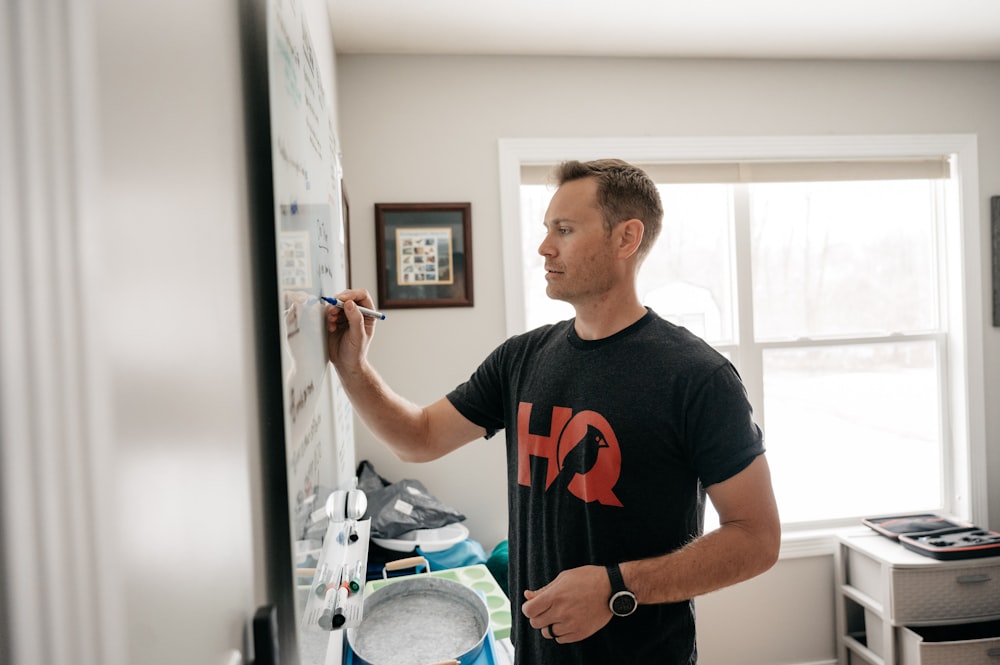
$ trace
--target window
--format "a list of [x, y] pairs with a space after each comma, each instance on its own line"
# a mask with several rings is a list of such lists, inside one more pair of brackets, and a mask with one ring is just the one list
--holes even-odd
[[[500, 153], [506, 205], [517, 195], [516, 217], [504, 215], [510, 333], [573, 316], [570, 306], [545, 297], [541, 258], [536, 253], [551, 187], [531, 182], [561, 159], [616, 155], [646, 165], [659, 184], [665, 208], [664, 231], [640, 272], [640, 296], [661, 315], [697, 333], [734, 362], [744, 379], [765, 438], [778, 502], [786, 528], [854, 523], [862, 516], [920, 511], [942, 511], [972, 520], [985, 505], [985, 480], [971, 461], [983, 452], [975, 423], [982, 423], [982, 370], [967, 360], [980, 349], [981, 321], [977, 249], [962, 239], [979, 237], [962, 206], [974, 206], [966, 161], [973, 150], [955, 136], [939, 140], [934, 151], [902, 141], [874, 148], [882, 152], [857, 154], [862, 140], [784, 139], [767, 142], [707, 141], [713, 154], [690, 158], [697, 140], [653, 146], [609, 143], [600, 149], [563, 144], [564, 154], [550, 160], [559, 142], [515, 142]], [[810, 160], [790, 169], [788, 159]], [[514, 235], [519, 262], [511, 260]]]

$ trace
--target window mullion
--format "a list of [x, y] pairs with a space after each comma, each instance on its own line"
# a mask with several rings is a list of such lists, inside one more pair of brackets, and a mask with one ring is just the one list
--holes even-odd
[[733, 253], [736, 301], [735, 305], [737, 318], [736, 332], [737, 346], [735, 358], [759, 426], [763, 429], [766, 416], [764, 412], [763, 369], [762, 348], [757, 344], [754, 335], [753, 286], [751, 255], [751, 221], [749, 185], [741, 184], [732, 186]]

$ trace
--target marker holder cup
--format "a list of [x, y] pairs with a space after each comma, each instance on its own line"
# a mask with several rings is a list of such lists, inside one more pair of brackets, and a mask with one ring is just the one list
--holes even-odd
[[303, 616], [304, 629], [312, 631], [327, 631], [348, 628], [358, 625], [363, 617], [364, 597], [367, 572], [368, 549], [371, 523], [370, 519], [358, 520], [347, 519], [340, 521], [331, 521], [327, 529], [321, 554], [311, 583]]

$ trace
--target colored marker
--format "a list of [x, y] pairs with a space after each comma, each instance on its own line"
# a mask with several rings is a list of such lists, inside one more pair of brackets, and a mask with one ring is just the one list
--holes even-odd
[[346, 623], [346, 608], [348, 596], [348, 590], [346, 587], [342, 587], [337, 591], [336, 601], [331, 623], [333, 628], [338, 628], [342, 626]]
[[343, 626], [346, 621], [345, 609], [347, 597], [347, 590], [343, 588], [336, 588], [327, 592], [324, 608], [322, 613], [318, 620], [319, 626], [326, 630], [331, 630]]
[[[357, 308], [363, 315], [380, 320], [386, 320], [386, 315], [380, 312], [361, 306], [357, 306]], [[344, 308], [344, 301], [341, 301], [335, 298], [325, 297], [321, 297], [321, 299], [332, 305], [339, 307], [342, 309]]]
[[318, 620], [320, 627], [326, 630], [331, 630], [333, 627], [333, 618], [335, 610], [337, 590], [332, 589], [326, 592], [326, 596], [324, 600], [324, 608], [321, 615]]
[[326, 591], [327, 586], [332, 578], [332, 571], [327, 564], [323, 564], [319, 569], [316, 576], [315, 592], [317, 596], [323, 597]]
[[345, 525], [337, 535], [337, 543], [341, 545], [349, 545], [359, 541], [359, 535], [353, 521], [350, 521]]
[[363, 570], [362, 569], [363, 564], [361, 560], [358, 560], [355, 569], [354, 574], [349, 583], [351, 590], [356, 593], [361, 590], [361, 578]]

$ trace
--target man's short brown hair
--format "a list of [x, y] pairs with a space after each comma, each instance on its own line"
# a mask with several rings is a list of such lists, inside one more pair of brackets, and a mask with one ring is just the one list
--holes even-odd
[[646, 256], [656, 240], [662, 227], [663, 209], [659, 193], [653, 180], [641, 169], [619, 159], [601, 159], [584, 162], [572, 160], [561, 163], [554, 172], [558, 186], [570, 181], [586, 178], [594, 178], [597, 184], [597, 203], [602, 212], [606, 229], [609, 233], [620, 222], [634, 218], [642, 221], [644, 228], [642, 241], [638, 250], [641, 261]]

